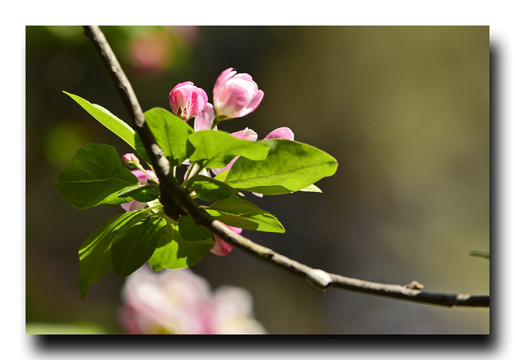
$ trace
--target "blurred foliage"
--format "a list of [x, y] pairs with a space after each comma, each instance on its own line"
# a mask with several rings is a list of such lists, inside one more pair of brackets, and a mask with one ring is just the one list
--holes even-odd
[[26, 329], [26, 333], [29, 334], [56, 335], [63, 334], [61, 335], [69, 334], [94, 335], [103, 334], [107, 334], [106, 331], [96, 324], [83, 323], [71, 324], [63, 324], [41, 323], [28, 323]]
[[[340, 165], [335, 176], [318, 183], [324, 194], [294, 194], [256, 199], [256, 205], [277, 215], [286, 227], [286, 234], [243, 233], [251, 238], [308, 265], [362, 279], [403, 284], [416, 279], [431, 291], [477, 293], [489, 293], [489, 262], [469, 255], [470, 250], [489, 252], [489, 27], [110, 27], [103, 29], [135, 89], [144, 110], [157, 106], [168, 108], [168, 94], [175, 84], [188, 80], [205, 89], [210, 98], [217, 74], [229, 67], [251, 74], [266, 95], [260, 107], [246, 118], [224, 123], [223, 130], [235, 131], [250, 127], [262, 137], [279, 126], [289, 126], [295, 133], [295, 139], [320, 147], [337, 158]], [[90, 142], [115, 145], [121, 155], [128, 150], [126, 145], [83, 112], [62, 91], [70, 91], [111, 110], [116, 116], [127, 120], [127, 113], [95, 50], [80, 27], [26, 27], [26, 278], [27, 322], [66, 323], [88, 322], [98, 324], [108, 332], [119, 332], [118, 312], [122, 280], [111, 273], [93, 288], [85, 301], [80, 300], [76, 286], [78, 271], [77, 248], [87, 235], [107, 218], [122, 212], [115, 206], [80, 211], [72, 208], [58, 196], [53, 182], [78, 147]], [[388, 333], [489, 333], [489, 309], [442, 309], [331, 289], [323, 294], [315, 293], [299, 279], [236, 250], [226, 258], [210, 256], [192, 269], [215, 285], [228, 284], [247, 288], [253, 294], [257, 319], [272, 333], [375, 334]]]

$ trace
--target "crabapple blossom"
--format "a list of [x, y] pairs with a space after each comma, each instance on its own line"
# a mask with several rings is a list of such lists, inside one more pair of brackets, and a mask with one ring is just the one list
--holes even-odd
[[264, 334], [266, 329], [253, 317], [252, 302], [252, 297], [245, 289], [232, 286], [221, 286], [212, 293], [208, 282], [188, 269], [174, 270], [164, 270], [159, 273], [152, 272], [144, 266], [129, 276], [122, 290], [122, 297], [123, 303], [119, 312], [119, 319], [125, 331], [131, 334]]
[[187, 82], [179, 83], [172, 89], [169, 95], [169, 101], [172, 111], [181, 118], [186, 121], [199, 115], [206, 106], [208, 102], [208, 98], [206, 92], [201, 88], [194, 86], [193, 82], [189, 81]]
[[258, 89], [258, 85], [253, 80], [249, 74], [243, 73], [238, 74], [233, 68], [228, 68], [222, 72], [216, 80], [213, 93], [214, 101], [214, 105], [216, 116], [221, 120], [243, 117], [256, 109], [262, 100], [264, 95], [263, 91]]

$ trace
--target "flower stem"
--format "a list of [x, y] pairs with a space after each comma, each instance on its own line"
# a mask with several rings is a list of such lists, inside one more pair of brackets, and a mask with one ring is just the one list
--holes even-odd
[[200, 166], [198, 163], [195, 163], [191, 164], [187, 171], [183, 184], [185, 186], [190, 178], [194, 176], [200, 170]]

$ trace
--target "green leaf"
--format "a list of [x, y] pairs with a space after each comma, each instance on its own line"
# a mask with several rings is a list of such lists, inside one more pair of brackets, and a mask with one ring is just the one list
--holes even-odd
[[158, 185], [154, 184], [149, 184], [145, 185], [141, 185], [133, 186], [119, 192], [116, 196], [124, 198], [129, 197], [140, 202], [149, 202], [156, 199], [160, 196], [160, 189]]
[[211, 216], [227, 225], [238, 227], [244, 229], [263, 231], [270, 232], [284, 233], [285, 229], [276, 217], [270, 213], [263, 210], [251, 203], [236, 196], [231, 197], [217, 202], [205, 209]]
[[56, 182], [56, 187], [59, 194], [73, 206], [80, 209], [84, 209], [102, 204], [119, 204], [130, 201], [130, 198], [121, 198], [116, 195], [125, 188], [138, 184], [138, 179], [126, 168], [122, 164], [119, 156], [115, 148], [111, 146], [102, 144], [88, 144], [79, 149], [69, 165], [58, 176]]
[[64, 93], [74, 100], [92, 116], [108, 129], [123, 140], [135, 150], [135, 131], [126, 123], [101, 106], [96, 104], [93, 104], [79, 96], [64, 91]]
[[149, 156], [141, 139], [141, 138], [138, 133], [136, 133], [135, 138], [135, 153], [137, 157], [147, 163], [151, 169], [153, 169], [151, 161]]
[[322, 190], [315, 185], [313, 184], [311, 184], [299, 190], [299, 191], [304, 192], [311, 192], [322, 193]]
[[[171, 165], [180, 165], [190, 155], [193, 150], [187, 141], [189, 135], [195, 131], [183, 120], [172, 113], [162, 108], [154, 108], [145, 112], [145, 119], [157, 143], [171, 163]], [[136, 144], [139, 151], [141, 146], [138, 141]]]
[[239, 139], [224, 131], [204, 130], [190, 134], [188, 140], [195, 149], [190, 157], [190, 161], [199, 163], [204, 168], [221, 168], [225, 166], [235, 157], [239, 155], [252, 160], [264, 160], [268, 151], [268, 145], [263, 142], [257, 142]]
[[185, 216], [181, 216], [179, 220], [179, 231], [183, 239], [190, 241], [195, 241], [204, 240], [213, 235], [205, 228], [196, 224], [195, 220], [191, 216], [187, 215]]
[[154, 271], [160, 271], [165, 268], [170, 269], [175, 269], [186, 268], [195, 265], [204, 258], [213, 246], [214, 242], [211, 236], [208, 239], [199, 241], [189, 241], [182, 238], [177, 224], [171, 223], [163, 229], [160, 243], [150, 259], [147, 261]]
[[112, 264], [110, 251], [113, 241], [121, 234], [143, 218], [148, 214], [146, 210], [128, 212], [117, 216], [108, 220], [99, 228], [93, 231], [81, 245], [79, 251], [80, 271], [78, 283], [79, 292], [81, 297], [85, 297], [90, 287], [94, 284], [111, 269]]
[[160, 230], [167, 224], [165, 219], [158, 217], [148, 217], [142, 221], [137, 223], [121, 234], [117, 236], [113, 243], [111, 248], [112, 264], [114, 272], [119, 276], [125, 277], [131, 274], [143, 265], [152, 255], [158, 244], [160, 237]]
[[230, 186], [220, 181], [204, 176], [200, 175], [196, 175], [190, 179], [188, 187], [195, 191], [198, 197], [201, 199], [212, 202], [220, 200], [229, 197], [238, 193], [238, 191]]
[[270, 145], [267, 159], [255, 162], [245, 158], [239, 158], [233, 165], [226, 177], [224, 182], [235, 188], [270, 195], [284, 194], [300, 190], [314, 183], [322, 178], [333, 175], [337, 168], [337, 161], [333, 157], [321, 150], [309, 145], [284, 139], [270, 139], [262, 141]]

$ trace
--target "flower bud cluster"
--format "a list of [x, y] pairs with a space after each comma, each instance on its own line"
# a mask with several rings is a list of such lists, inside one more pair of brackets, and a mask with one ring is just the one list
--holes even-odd
[[264, 95], [263, 91], [258, 89], [258, 86], [249, 74], [243, 73], [239, 74], [231, 68], [229, 68], [222, 72], [216, 81], [213, 92], [214, 105], [208, 104], [208, 98], [204, 90], [196, 86], [190, 81], [177, 84], [172, 90], [169, 95], [169, 101], [172, 111], [178, 116], [187, 121], [192, 118], [196, 118], [195, 124], [199, 123], [199, 127], [206, 128], [211, 127], [215, 118], [219, 121], [243, 117], [252, 112], [258, 107], [262, 100]]
[[[185, 121], [194, 118], [194, 130], [199, 131], [211, 129], [217, 130], [217, 124], [221, 121], [242, 117], [251, 113], [261, 104], [264, 94], [250, 75], [245, 73], [238, 73], [232, 68], [228, 68], [221, 73], [215, 83], [213, 91], [213, 104], [209, 103], [207, 94], [204, 90], [196, 86], [190, 81], [180, 83], [173, 87], [169, 95], [169, 101], [172, 111], [179, 117]], [[128, 166], [135, 169], [132, 173], [137, 176], [141, 185], [145, 185], [155, 177], [155, 173], [141, 171], [142, 169], [138, 159], [132, 154], [127, 154], [122, 157], [122, 161]], [[233, 247], [225, 242], [217, 236], [213, 236], [214, 244], [211, 253], [221, 256], [229, 255]], [[294, 133], [287, 127], [280, 127], [269, 133], [264, 139], [272, 139], [276, 138], [294, 140]], [[258, 134], [249, 128], [231, 133], [234, 137], [245, 140], [258, 141]], [[210, 170], [215, 176], [230, 169], [239, 157], [237, 156], [221, 169], [202, 169], [201, 175], [209, 176]], [[143, 209], [147, 204], [135, 201], [121, 205], [126, 211], [130, 211]], [[186, 171], [185, 178], [196, 173], [195, 168], [190, 168]], [[238, 235], [242, 232], [241, 228], [227, 226]], [[194, 166], [186, 160], [184, 165]], [[263, 195], [255, 193], [256, 197]]]

